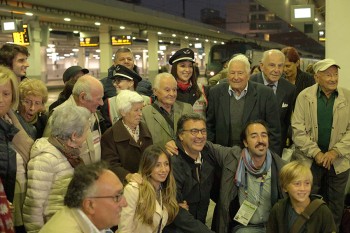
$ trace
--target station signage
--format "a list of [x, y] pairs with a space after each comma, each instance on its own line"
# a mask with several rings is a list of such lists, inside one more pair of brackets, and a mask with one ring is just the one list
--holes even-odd
[[93, 37], [81, 37], [80, 40], [80, 46], [83, 47], [98, 47], [99, 45], [99, 37], [97, 36]]
[[19, 32], [14, 32], [12, 33], [13, 39], [14, 44], [16, 44], [24, 46], [28, 46], [30, 41], [29, 40], [28, 25], [24, 24], [23, 27], [23, 31]]
[[111, 36], [111, 43], [113, 46], [124, 45], [131, 45], [132, 43], [132, 37], [127, 35], [119, 35], [117, 36]]

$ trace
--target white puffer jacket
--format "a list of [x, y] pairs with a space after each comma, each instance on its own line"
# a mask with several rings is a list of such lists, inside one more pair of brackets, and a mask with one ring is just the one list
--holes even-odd
[[28, 164], [28, 175], [27, 192], [23, 209], [23, 218], [25, 227], [28, 233], [38, 232], [45, 223], [59, 210], [64, 206], [63, 202], [67, 189], [69, 183], [74, 173], [74, 169], [63, 154], [50, 143], [48, 142], [48, 138], [39, 138], [34, 144], [31, 150], [29, 163]]

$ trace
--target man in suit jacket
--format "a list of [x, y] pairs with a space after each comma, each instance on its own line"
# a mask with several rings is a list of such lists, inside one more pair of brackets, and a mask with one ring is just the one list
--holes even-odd
[[248, 81], [250, 72], [250, 64], [247, 58], [243, 55], [237, 55], [229, 61], [228, 72], [228, 81], [217, 85], [211, 88], [209, 96], [207, 115], [207, 120], [208, 140], [226, 146], [240, 145], [240, 134], [245, 124], [250, 121], [260, 119], [267, 122], [270, 130], [270, 141], [271, 149], [276, 152], [280, 152], [281, 144], [281, 128], [279, 118], [279, 112], [276, 97], [272, 89], [256, 82]]
[[282, 77], [285, 59], [284, 54], [279, 50], [273, 49], [264, 52], [261, 62], [260, 67], [262, 72], [251, 76], [250, 79], [252, 81], [258, 82], [270, 87], [273, 89], [277, 99], [277, 102], [280, 115], [281, 131], [281, 141], [282, 145], [281, 149], [291, 144], [287, 142], [287, 136], [288, 130], [291, 124], [291, 115], [294, 107], [296, 95], [296, 90], [295, 86], [288, 81]]
[[[142, 111], [143, 116], [143, 120], [146, 124], [152, 136], [153, 143], [158, 145], [163, 146], [170, 141], [173, 146], [169, 146], [175, 150], [176, 147], [174, 139], [176, 138], [177, 124], [178, 119], [184, 114], [191, 113], [193, 112], [191, 105], [183, 102], [176, 101], [177, 93], [177, 83], [174, 77], [169, 73], [161, 73], [156, 76], [154, 82], [154, 94], [156, 97], [156, 101], [151, 105], [144, 107]], [[178, 153], [174, 151], [174, 153]]]

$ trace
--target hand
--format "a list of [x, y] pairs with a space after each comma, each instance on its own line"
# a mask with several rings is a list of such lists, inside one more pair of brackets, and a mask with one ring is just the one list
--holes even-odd
[[323, 164], [324, 157], [324, 153], [320, 152], [318, 153], [317, 154], [314, 158], [315, 161], [318, 166], [322, 166]]
[[333, 150], [331, 150], [327, 152], [324, 155], [323, 163], [323, 167], [328, 168], [326, 169], [330, 170], [331, 166], [332, 165], [334, 161], [338, 156], [337, 152]]
[[129, 182], [133, 181], [134, 182], [135, 182], [140, 185], [141, 183], [142, 185], [143, 180], [142, 176], [138, 173], [130, 173], [126, 176], [126, 180]]
[[187, 210], [188, 212], [189, 208], [189, 207], [186, 201], [181, 202], [183, 203], [178, 203], [180, 207]]
[[168, 153], [172, 156], [174, 155], [178, 155], [178, 149], [174, 140], [170, 140], [172, 141], [168, 141], [165, 145], [165, 148]]

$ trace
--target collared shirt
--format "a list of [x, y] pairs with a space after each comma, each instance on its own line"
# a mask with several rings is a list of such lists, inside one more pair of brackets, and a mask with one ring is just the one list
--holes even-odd
[[96, 228], [96, 227], [86, 215], [82, 210], [78, 209], [77, 208], [77, 212], [85, 222], [90, 229], [89, 233], [107, 233], [109, 229], [101, 230], [101, 231]]
[[164, 107], [162, 107], [161, 103], [157, 100], [156, 99], [154, 103], [157, 105], [158, 105], [162, 112], [161, 114], [164, 115], [164, 114], [168, 116], [173, 122], [174, 120], [174, 110], [173, 105], [170, 112], [170, 114], [167, 110], [166, 111]]
[[248, 81], [247, 84], [243, 91], [241, 92], [239, 96], [237, 96], [235, 91], [232, 89], [230, 85], [229, 84], [228, 93], [231, 97], [232, 95], [234, 96], [236, 100], [238, 100], [242, 98], [246, 95], [248, 88]]
[[333, 120], [333, 108], [335, 100], [338, 95], [338, 91], [336, 90], [331, 94], [329, 98], [327, 98], [327, 97], [320, 87], [318, 87], [317, 96], [317, 111], [318, 133], [318, 142], [317, 142], [319, 147], [323, 153], [327, 152], [329, 150], [329, 146], [332, 128]]
[[276, 93], [278, 85], [278, 81], [274, 82], [271, 82], [271, 83], [267, 81], [263, 72], [262, 73], [262, 74], [264, 85], [271, 87], [271, 85], [273, 85], [272, 88], [274, 92], [275, 93]]

